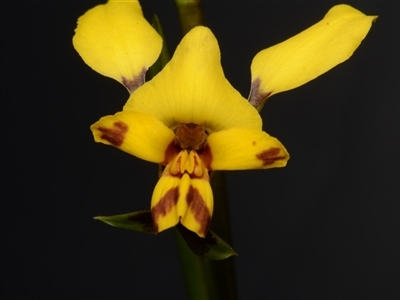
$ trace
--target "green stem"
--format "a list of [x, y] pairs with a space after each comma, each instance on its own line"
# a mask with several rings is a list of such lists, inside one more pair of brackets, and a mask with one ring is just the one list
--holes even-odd
[[[186, 287], [188, 299], [237, 299], [235, 271], [234, 266], [234, 258], [230, 257], [226, 259], [217, 261], [205, 259], [193, 254], [177, 230], [176, 231], [177, 245]], [[214, 195], [214, 217], [211, 224], [212, 229], [218, 233], [224, 240], [231, 244], [231, 240], [229, 214], [225, 176], [224, 172], [215, 172], [212, 177], [211, 184]]]
[[206, 260], [196, 255], [190, 250], [185, 241], [177, 229], [175, 229], [175, 233], [178, 251], [185, 283], [187, 295], [188, 299], [193, 300], [214, 299], [213, 294], [210, 288], [210, 277], [206, 275], [209, 273], [209, 268]]
[[200, 0], [174, 0], [177, 8], [183, 34], [184, 35], [192, 29], [193, 27], [204, 24], [202, 11], [201, 8]]
[[[214, 198], [214, 217], [211, 223], [211, 229], [225, 241], [232, 246], [232, 239], [230, 227], [229, 207], [225, 173], [221, 171], [217, 172], [214, 172], [212, 176], [211, 182]], [[208, 261], [214, 278], [213, 283], [215, 287], [218, 297], [214, 299], [237, 299], [236, 282], [234, 263], [235, 256], [232, 256], [226, 259], [217, 261]]]

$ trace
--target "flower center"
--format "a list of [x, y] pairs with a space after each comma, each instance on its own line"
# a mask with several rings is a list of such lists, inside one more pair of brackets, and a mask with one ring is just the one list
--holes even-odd
[[207, 135], [205, 129], [197, 124], [190, 123], [188, 124], [182, 124], [177, 127], [176, 132], [175, 140], [175, 144], [179, 145], [182, 149], [191, 150], [198, 150], [202, 148], [206, 145], [207, 139]]
[[208, 175], [204, 166], [196, 151], [192, 151], [188, 152], [189, 151], [182, 150], [170, 165], [168, 170], [171, 175], [181, 177], [184, 173], [188, 174], [192, 178], [201, 178], [205, 176], [208, 178]]

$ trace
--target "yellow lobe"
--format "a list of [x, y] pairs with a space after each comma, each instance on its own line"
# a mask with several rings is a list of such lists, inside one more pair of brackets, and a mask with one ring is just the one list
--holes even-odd
[[178, 214], [180, 218], [180, 222], [181, 221], [183, 216], [185, 215], [188, 208], [187, 195], [188, 194], [191, 183], [191, 179], [189, 174], [186, 173], [182, 175], [179, 186], [180, 198], [179, 196], [177, 211], [178, 209]]
[[[178, 206], [178, 202], [181, 197], [181, 181], [179, 177], [171, 176], [169, 173], [169, 166], [167, 166], [162, 175], [157, 183], [155, 188], [153, 192], [151, 203], [151, 211], [154, 225], [156, 232], [160, 232], [174, 226], [179, 222], [179, 218], [182, 213], [179, 212]], [[186, 208], [181, 206], [185, 204], [185, 203], [181, 201], [180, 209], [186, 210]]]
[[188, 172], [193, 176], [199, 178], [206, 178], [206, 180], [209, 180], [208, 176], [208, 172], [201, 160], [196, 151], [191, 151], [189, 155], [190, 167], [189, 169], [188, 167]]
[[154, 190], [151, 203], [151, 209], [154, 227], [157, 233], [176, 225], [179, 221], [188, 229], [196, 233], [201, 237], [204, 237], [208, 229], [210, 223], [213, 210], [213, 196], [209, 180], [208, 171], [202, 163], [195, 150], [189, 153], [183, 149], [175, 158], [172, 162], [167, 165]]
[[73, 45], [87, 65], [99, 73], [103, 75], [114, 79], [125, 85], [130, 92], [134, 90], [143, 83], [145, 73], [150, 66], [157, 60], [162, 47], [162, 39], [158, 34], [144, 18], [138, 1], [130, 0], [123, 1], [111, 0], [106, 3], [108, 4], [99, 5], [88, 11], [78, 19], [78, 23], [73, 40]]
[[186, 172], [190, 174], [193, 172], [194, 165], [193, 164], [193, 160], [189, 154], [186, 150], [184, 150], [180, 152], [183, 154], [182, 158], [181, 169], [180, 168], [181, 174], [182, 174]]
[[201, 237], [205, 237], [210, 223], [213, 211], [213, 197], [212, 190], [210, 184], [208, 180], [200, 179], [192, 179], [186, 195], [186, 199], [185, 200], [188, 206], [186, 212], [182, 217], [180, 222], [188, 229], [196, 233]]
[[94, 123], [91, 127], [95, 141], [116, 147], [130, 154], [147, 161], [158, 163], [164, 162], [167, 148], [174, 139], [175, 135], [173, 131], [164, 125], [163, 123], [152, 116], [137, 112], [120, 112], [114, 115], [102, 117], [98, 122]]
[[208, 144], [211, 150], [212, 159], [211, 166], [211, 170], [234, 170], [257, 169], [265, 169], [279, 167], [284, 167], [289, 159], [289, 155], [284, 146], [275, 138], [260, 130], [252, 130], [240, 128], [234, 128], [228, 130], [217, 132], [210, 135], [208, 139]]
[[261, 102], [260, 98], [295, 88], [302, 85], [324, 73], [349, 58], [360, 44], [365, 37], [377, 16], [367, 16], [348, 5], [337, 5], [330, 9], [323, 19], [319, 22], [298, 34], [281, 43], [261, 51], [254, 58], [251, 66], [252, 80], [252, 89], [250, 97], [250, 102], [257, 107]]

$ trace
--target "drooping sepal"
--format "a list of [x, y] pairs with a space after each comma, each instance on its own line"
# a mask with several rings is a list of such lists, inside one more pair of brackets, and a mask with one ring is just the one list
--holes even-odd
[[151, 212], [154, 228], [157, 233], [174, 226], [179, 222], [180, 216], [186, 209], [185, 203], [183, 201], [179, 201], [182, 197], [182, 189], [185, 189], [185, 182], [181, 181], [180, 177], [172, 176], [169, 171], [171, 166], [168, 164], [159, 180], [153, 192], [151, 203]]
[[205, 237], [208, 230], [210, 224], [213, 211], [213, 195], [210, 184], [209, 180], [199, 179], [192, 179], [186, 196], [187, 209], [185, 213], [182, 217], [180, 223], [188, 229], [196, 233], [201, 237]]
[[179, 223], [176, 227], [179, 232], [185, 241], [192, 252], [201, 257], [213, 260], [220, 260], [225, 259], [231, 256], [236, 256], [238, 255], [232, 247], [227, 243], [210, 230], [208, 230], [204, 238], [200, 237], [195, 233], [189, 230]]
[[154, 226], [157, 233], [174, 226], [179, 222], [188, 229], [196, 233], [201, 237], [204, 237], [208, 229], [213, 211], [213, 196], [209, 180], [208, 172], [197, 153], [193, 150], [189, 152], [183, 149], [166, 167], [161, 176], [154, 190], [151, 203], [151, 208]]
[[97, 216], [93, 219], [99, 220], [105, 223], [115, 227], [130, 230], [151, 234], [155, 234], [156, 232], [153, 226], [153, 224], [150, 211], [139, 211], [135, 212], [110, 216]]

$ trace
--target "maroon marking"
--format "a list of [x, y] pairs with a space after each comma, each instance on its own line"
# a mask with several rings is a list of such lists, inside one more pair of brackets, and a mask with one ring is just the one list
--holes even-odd
[[206, 204], [198, 190], [192, 186], [190, 186], [188, 193], [186, 197], [186, 200], [191, 211], [193, 213], [196, 220], [200, 225], [199, 233], [204, 236], [207, 231], [210, 223], [211, 217], [211, 215], [208, 208], [207, 208]]
[[282, 159], [283, 159], [287, 156], [278, 156], [279, 152], [280, 154], [280, 149], [278, 148], [272, 148], [268, 150], [265, 150], [257, 154], [256, 153], [256, 157], [262, 161], [264, 166], [272, 164], [276, 161]]
[[181, 149], [178, 145], [175, 144], [175, 141], [172, 141], [168, 146], [166, 150], [165, 151], [164, 162], [162, 163], [166, 165], [169, 163], [180, 153]]
[[209, 170], [211, 170], [211, 166], [212, 160], [213, 159], [211, 150], [208, 144], [206, 144], [204, 148], [198, 150], [197, 152], [205, 167]]
[[121, 146], [124, 141], [125, 137], [125, 135], [129, 129], [127, 125], [121, 121], [120, 121], [113, 123], [113, 128], [109, 128], [99, 127], [98, 130], [103, 133], [102, 134], [100, 138], [107, 141], [114, 146], [117, 147]]
[[265, 102], [272, 92], [261, 92], [260, 86], [261, 82], [260, 78], [257, 78], [252, 82], [249, 96], [249, 100], [250, 104], [254, 106], [257, 109], [263, 106]]
[[155, 229], [156, 232], [158, 232], [158, 226], [157, 221], [159, 217], [162, 217], [167, 215], [172, 209], [176, 205], [179, 198], [179, 187], [174, 187], [176, 188], [171, 188], [162, 198], [151, 210], [152, 217], [153, 221], [153, 225]]
[[201, 126], [191, 123], [186, 124], [182, 124], [177, 127], [176, 132], [175, 142], [183, 149], [197, 150], [204, 147], [207, 140], [207, 135], [205, 129]]
[[143, 68], [141, 72], [134, 78], [130, 80], [122, 76], [122, 83], [128, 90], [131, 95], [138, 87], [139, 87], [144, 84], [145, 80], [145, 75], [147, 71], [147, 69]]

